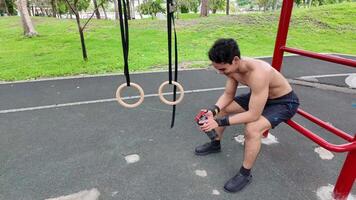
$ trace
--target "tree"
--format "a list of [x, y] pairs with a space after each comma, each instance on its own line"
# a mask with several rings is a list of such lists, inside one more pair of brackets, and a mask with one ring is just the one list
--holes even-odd
[[98, 7], [97, 2], [96, 0], [93, 0], [94, 7], [94, 11], [97, 19], [101, 19], [100, 14]]
[[226, 0], [226, 15], [229, 15], [230, 5], [230, 1], [228, 0]]
[[7, 10], [7, 5], [5, 0], [0, 0], [0, 16], [3, 16], [5, 12], [7, 15], [9, 15], [8, 8]]
[[3, 0], [4, 2], [5, 7], [4, 10], [5, 8], [5, 13], [10, 16], [10, 15], [14, 16], [17, 15], [17, 12], [15, 8], [15, 2], [12, 0]]
[[207, 17], [208, 15], [208, 0], [201, 0], [201, 8], [200, 17]]
[[33, 37], [37, 35], [39, 35], [38, 34], [35, 29], [31, 20], [27, 7], [27, 0], [18, 0], [17, 3], [17, 7], [20, 13], [21, 17], [21, 19], [24, 31], [24, 35], [28, 37]]
[[150, 0], [145, 3], [141, 4], [139, 7], [140, 13], [144, 14], [145, 15], [151, 15], [152, 19], [160, 12], [165, 13], [165, 9], [161, 6], [161, 2], [159, 0], [153, 1], [154, 0]]
[[118, 11], [118, 0], [113, 0], [114, 4], [115, 19], [116, 20], [120, 19], [119, 18]]
[[211, 12], [215, 14], [217, 10], [223, 10], [225, 5], [225, 0], [209, 0], [209, 8], [213, 11]]
[[[71, 0], [65, 0], [70, 9], [74, 14], [76, 18], [77, 25], [80, 37], [81, 45], [82, 49], [82, 53], [84, 61], [86, 61], [88, 60], [86, 48], [85, 44], [84, 31], [85, 28], [89, 22], [92, 18], [96, 10], [94, 10], [91, 16], [82, 27], [80, 20], [79, 11], [84, 9], [88, 8], [90, 0], [86, 1], [87, 0], [78, 1], [80, 0], [74, 0], [74, 2], [73, 3], [69, 2]], [[102, 5], [100, 3], [97, 8]]]
[[56, 18], [57, 14], [57, 1], [55, 0], [51, 0], [52, 12], [52, 17]]

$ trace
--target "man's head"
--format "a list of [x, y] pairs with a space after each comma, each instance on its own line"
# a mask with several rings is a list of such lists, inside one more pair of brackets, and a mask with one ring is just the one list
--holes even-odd
[[232, 72], [231, 66], [239, 61], [241, 57], [240, 56], [240, 51], [238, 45], [234, 39], [228, 38], [227, 39], [223, 38], [222, 39], [218, 39], [213, 45], [209, 51], [209, 58], [212, 62], [213, 66], [221, 73], [226, 74]]
[[221, 63], [232, 64], [232, 62], [235, 56], [237, 56], [240, 60], [240, 51], [238, 45], [234, 39], [230, 38], [221, 38], [223, 39], [218, 39], [214, 44], [209, 51], [209, 59], [213, 62], [217, 63]]

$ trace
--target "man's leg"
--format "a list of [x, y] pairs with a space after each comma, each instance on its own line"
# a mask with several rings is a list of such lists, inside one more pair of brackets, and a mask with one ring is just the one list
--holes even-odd
[[245, 131], [245, 142], [244, 146], [245, 148], [244, 153], [244, 157], [243, 166], [247, 169], [251, 169], [254, 164], [257, 157], [260, 151], [261, 145], [261, 140], [264, 132], [267, 130], [271, 129], [271, 125], [270, 123], [265, 117], [261, 116], [257, 121], [246, 124]]
[[271, 128], [271, 124], [265, 117], [261, 116], [257, 121], [246, 124], [245, 131], [245, 141], [244, 148], [245, 146], [243, 164], [238, 174], [233, 177], [226, 183], [224, 187], [226, 191], [231, 192], [237, 192], [246, 186], [250, 182], [252, 177], [250, 171], [254, 164], [260, 151], [261, 145], [261, 139], [263, 135], [263, 132]]
[[[233, 100], [230, 104], [223, 109], [222, 108], [221, 112], [216, 116], [221, 117], [233, 114], [245, 112], [246, 110], [242, 108], [239, 104], [234, 101]], [[225, 127], [217, 127], [215, 130], [218, 135], [219, 136], [215, 139], [217, 140], [221, 140], [223, 135], [223, 133], [225, 129]]]
[[[213, 153], [217, 153], [221, 151], [220, 141], [221, 139], [225, 128], [223, 127], [219, 127], [215, 129], [214, 129], [218, 135], [216, 139], [212, 141], [199, 146], [195, 148], [195, 154], [198, 155], [202, 156], [203, 155], [207, 155]], [[227, 115], [237, 113], [246, 111], [241, 107], [241, 106], [234, 101], [233, 100], [230, 104], [223, 109], [222, 109], [218, 115], [219, 117]]]

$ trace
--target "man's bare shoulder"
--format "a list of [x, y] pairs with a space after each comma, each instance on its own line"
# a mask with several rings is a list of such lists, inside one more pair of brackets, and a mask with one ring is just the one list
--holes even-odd
[[254, 58], [247, 57], [243, 57], [243, 61], [244, 59], [249, 65], [256, 66], [261, 66], [259, 67], [264, 66], [262, 67], [268, 69], [272, 67], [269, 63], [263, 60]]

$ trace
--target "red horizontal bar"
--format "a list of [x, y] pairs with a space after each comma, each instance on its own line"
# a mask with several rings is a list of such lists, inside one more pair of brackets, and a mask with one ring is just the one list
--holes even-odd
[[294, 48], [287, 47], [282, 45], [281, 50], [292, 53], [297, 54], [304, 56], [318, 59], [330, 62], [341, 64], [353, 67], [356, 67], [356, 60], [349, 59], [336, 56], [328, 55], [326, 55], [309, 51], [302, 50]]
[[326, 149], [330, 151], [337, 152], [347, 152], [351, 151], [356, 150], [356, 141], [349, 143], [338, 145], [332, 144], [328, 142], [319, 136], [313, 133], [309, 130], [305, 128], [297, 123], [291, 120], [288, 120], [287, 123], [289, 125], [293, 128], [319, 145]]
[[327, 123], [321, 120], [306, 112], [300, 109], [298, 109], [297, 112], [299, 114], [311, 121], [326, 129], [331, 132], [340, 137], [350, 142], [354, 141], [353, 140], [353, 137], [350, 135], [335, 127], [334, 127]]

